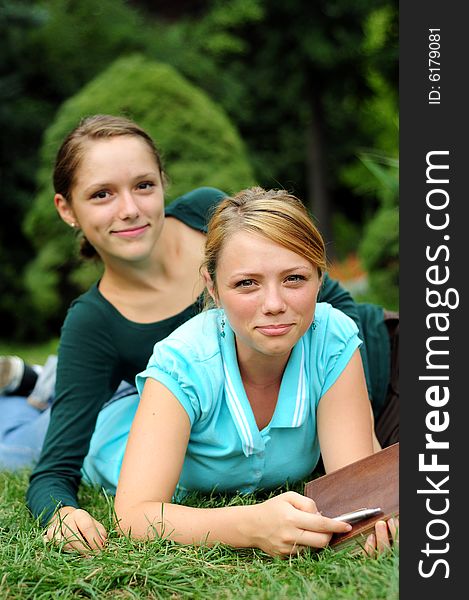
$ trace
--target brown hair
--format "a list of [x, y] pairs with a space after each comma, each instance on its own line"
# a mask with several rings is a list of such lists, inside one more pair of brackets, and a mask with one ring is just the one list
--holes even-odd
[[[72, 202], [72, 192], [77, 171], [86, 152], [85, 143], [91, 140], [108, 139], [119, 136], [133, 136], [142, 138], [153, 154], [164, 183], [165, 179], [161, 156], [152, 139], [141, 127], [128, 118], [102, 114], [84, 117], [75, 128], [65, 138], [57, 154], [53, 175], [53, 183], [55, 192], [62, 195], [68, 203]], [[83, 235], [81, 242], [80, 253], [83, 258], [98, 258], [97, 252]]]
[[304, 257], [318, 269], [319, 277], [325, 272], [327, 265], [325, 245], [322, 237], [303, 203], [298, 198], [284, 190], [265, 190], [260, 187], [253, 187], [244, 190], [232, 197], [227, 197], [218, 205], [210, 219], [205, 247], [205, 257], [203, 266], [211, 278], [216, 290], [216, 270], [220, 254], [224, 245], [230, 236], [239, 231], [245, 231], [258, 234]]

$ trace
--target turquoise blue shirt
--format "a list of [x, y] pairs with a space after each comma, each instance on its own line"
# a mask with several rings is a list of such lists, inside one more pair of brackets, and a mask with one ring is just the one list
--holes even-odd
[[[316, 466], [320, 453], [316, 428], [316, 410], [321, 398], [337, 379], [361, 342], [357, 335], [358, 329], [350, 318], [326, 303], [318, 303], [315, 312], [315, 325], [306, 332], [293, 349], [284, 372], [276, 407], [270, 423], [259, 431], [243, 386], [237, 362], [234, 334], [227, 322], [225, 326], [225, 337], [220, 335], [220, 311], [215, 309], [204, 312], [189, 320], [155, 346], [146, 370], [137, 376], [137, 387], [140, 394], [148, 376], [159, 381], [173, 393], [187, 413], [191, 424], [191, 434], [175, 498], [179, 499], [189, 490], [208, 492], [213, 490], [246, 493], [261, 489], [271, 489], [307, 476]], [[101, 412], [84, 467], [88, 479], [114, 491], [117, 481], [128, 431], [139, 400], [132, 397], [112, 404]]]

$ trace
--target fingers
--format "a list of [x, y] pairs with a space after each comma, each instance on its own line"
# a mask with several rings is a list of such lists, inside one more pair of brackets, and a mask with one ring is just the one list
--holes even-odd
[[364, 551], [368, 556], [372, 556], [375, 555], [376, 551], [376, 537], [374, 533], [371, 533], [367, 538], [364, 547]]
[[353, 528], [350, 524], [325, 517], [320, 514], [317, 510], [317, 506], [313, 500], [295, 492], [288, 492], [279, 497], [288, 502], [294, 510], [288, 514], [288, 520], [291, 527], [290, 531], [292, 536], [290, 543], [287, 544], [288, 550], [282, 553], [295, 554], [304, 547], [323, 548], [329, 543], [331, 538], [334, 533], [344, 533], [349, 531]]
[[316, 548], [323, 548], [328, 545], [334, 533], [345, 533], [353, 529], [350, 524], [334, 520], [323, 516], [318, 513], [314, 515], [306, 515], [309, 519], [300, 518], [298, 524], [303, 530], [296, 543], [303, 546], [308, 546]]
[[332, 533], [322, 533], [315, 531], [304, 531], [299, 534], [297, 539], [293, 545], [293, 551], [296, 548], [309, 547], [318, 549], [326, 547], [329, 543], [332, 536]]
[[399, 543], [399, 518], [395, 517], [388, 520], [388, 525], [393, 543], [395, 545]]
[[102, 524], [90, 517], [83, 522], [77, 523], [77, 525], [79, 532], [88, 545], [93, 550], [100, 550], [103, 548], [107, 538], [106, 530]]
[[302, 511], [309, 513], [318, 513], [317, 507], [313, 499], [307, 497], [295, 492], [287, 492], [278, 497], [282, 497], [286, 500], [295, 508]]
[[56, 516], [47, 529], [44, 536], [45, 541], [54, 541], [57, 543], [63, 543], [63, 549], [67, 551], [76, 551], [81, 554], [88, 555], [93, 551], [98, 551], [103, 548], [107, 538], [107, 532], [103, 525], [94, 519], [85, 510], [68, 507], [64, 507], [58, 511]]
[[316, 503], [312, 499], [295, 492], [288, 492], [282, 495], [290, 504], [300, 512], [296, 515], [297, 525], [303, 529], [311, 531], [329, 533], [344, 533], [351, 530], [352, 526], [347, 523], [329, 518], [321, 515], [317, 508]]
[[352, 525], [349, 524], [342, 521], [338, 521], [321, 515], [320, 513], [310, 514], [302, 512], [297, 515], [297, 526], [307, 531], [313, 531], [321, 533], [327, 533], [332, 535], [334, 533], [346, 533], [352, 529]]
[[375, 527], [375, 532], [369, 535], [364, 546], [364, 552], [370, 556], [374, 556], [379, 553], [389, 550], [391, 547], [391, 542], [396, 545], [398, 542], [399, 520], [396, 518], [391, 518], [386, 522], [381, 520], [376, 522]]
[[390, 549], [391, 545], [389, 538], [387, 522], [380, 520], [375, 523], [376, 546], [377, 552], [380, 553], [386, 550]]
[[85, 556], [91, 555], [91, 550], [89, 546], [84, 541], [82, 537], [77, 533], [65, 535], [59, 530], [54, 533], [47, 532], [44, 536], [44, 541], [52, 541], [56, 543], [56, 544], [63, 543], [62, 549], [68, 552], [76, 551]]
[[[345, 533], [351, 530], [352, 526], [347, 523], [339, 521], [323, 516], [318, 512], [307, 512], [300, 510], [296, 510], [294, 517], [294, 525], [298, 533], [293, 549], [295, 550], [295, 546], [300, 548], [304, 547], [323, 548], [328, 545], [334, 533]], [[314, 503], [308, 507], [311, 509], [316, 506]], [[297, 506], [303, 504], [298, 501]]]
[[314, 501], [294, 492], [287, 492], [259, 504], [249, 507], [249, 518], [246, 522], [246, 536], [249, 540], [250, 545], [260, 548], [273, 556], [287, 556], [301, 552], [306, 547], [321, 548], [328, 544], [334, 531], [341, 531], [348, 528], [347, 524], [337, 522], [322, 516], [318, 513]]

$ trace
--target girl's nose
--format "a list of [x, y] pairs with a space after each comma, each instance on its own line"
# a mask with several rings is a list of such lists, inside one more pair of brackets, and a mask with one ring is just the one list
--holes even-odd
[[276, 314], [280, 313], [285, 311], [286, 305], [282, 294], [280, 289], [276, 286], [270, 286], [265, 289], [263, 305], [263, 309], [265, 313]]
[[125, 190], [120, 194], [119, 201], [119, 217], [124, 220], [127, 219], [133, 219], [139, 216], [139, 209], [136, 203], [132, 194], [130, 190]]

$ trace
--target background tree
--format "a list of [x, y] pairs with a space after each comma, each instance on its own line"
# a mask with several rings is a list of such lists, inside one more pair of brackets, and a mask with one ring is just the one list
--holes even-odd
[[[334, 253], [341, 259], [357, 249], [368, 223], [381, 206], [374, 176], [358, 157], [370, 153], [397, 160], [397, 0], [294, 0], [285, 3], [280, 0], [172, 0], [39, 0], [0, 0], [0, 124], [2, 128], [0, 166], [3, 223], [0, 227], [0, 337], [29, 339], [58, 331], [41, 325], [41, 313], [37, 312], [30, 269], [27, 288], [24, 283], [24, 267], [36, 251], [20, 225], [36, 194], [36, 176], [42, 137], [60, 105], [116, 60], [137, 51], [159, 62], [170, 64], [223, 108], [241, 134], [256, 181], [267, 187], [285, 186], [309, 202], [328, 238], [332, 235]], [[67, 277], [60, 283], [62, 297], [69, 298], [75, 290]], [[54, 277], [63, 278], [60, 269]]]
[[[48, 105], [33, 89], [30, 84], [28, 35], [45, 21], [42, 12], [25, 1], [12, 4], [2, 0], [0, 4], [0, 126], [2, 134], [0, 138], [0, 174], [2, 225], [0, 229], [0, 321], [2, 325], [2, 333], [7, 334], [17, 329], [16, 315], [25, 316], [27, 302], [23, 302], [21, 268], [30, 257], [33, 251], [28, 239], [22, 233], [20, 225], [24, 212], [28, 206], [34, 184], [34, 177], [37, 164], [37, 147], [40, 143], [41, 131], [47, 121]], [[8, 326], [9, 322], [14, 326], [11, 330]]]
[[33, 200], [36, 190], [36, 172], [39, 165], [39, 151], [43, 134], [60, 104], [117, 57], [144, 48], [151, 33], [140, 14], [129, 7], [124, 0], [79, 0], [0, 0], [0, 125], [2, 133], [0, 144], [0, 171], [2, 195], [2, 219], [4, 223], [0, 228], [0, 337], [33, 339], [44, 334], [44, 327], [40, 327], [31, 302], [31, 292], [23, 286], [23, 270], [35, 251], [28, 238], [23, 233], [21, 223]]
[[[159, 49], [166, 47], [166, 60], [197, 82], [222, 104], [237, 124], [247, 145], [258, 180], [265, 186], [283, 185], [292, 189], [308, 202], [327, 237], [331, 240], [331, 222], [334, 211], [360, 224], [367, 216], [367, 208], [376, 209], [380, 201], [362, 195], [344, 173], [358, 163], [358, 156], [365, 146], [389, 152], [390, 142], [397, 153], [397, 5], [389, 0], [319, 0], [313, 3], [306, 0], [235, 0], [228, 6], [219, 0], [212, 0], [204, 17], [181, 20], [159, 36]], [[361, 168], [361, 177], [370, 182], [370, 174]], [[380, 146], [385, 137], [387, 146]], [[191, 52], [193, 60], [186, 60]]]
[[[398, 146], [397, 38], [398, 30], [397, 3], [386, 0], [352, 2], [348, 0], [326, 0], [313, 3], [299, 0], [286, 3], [279, 0], [235, 0], [229, 4], [213, 0], [202, 19], [198, 16], [180, 20], [158, 36], [158, 52], [206, 89], [220, 101], [238, 125], [247, 146], [257, 179], [266, 187], [281, 185], [288, 187], [307, 200], [329, 242], [329, 255], [342, 258], [358, 250], [361, 260], [369, 275], [368, 299], [397, 309], [399, 270], [397, 166]], [[216, 77], [223, 70], [223, 78]]]
[[380, 200], [380, 206], [373, 216], [368, 220], [363, 229], [363, 235], [358, 249], [361, 260], [368, 273], [369, 286], [368, 301], [374, 302], [395, 310], [399, 308], [399, 212], [397, 204], [398, 194], [398, 165], [396, 160], [381, 156], [363, 154], [362, 159], [363, 163], [375, 179], [375, 196]]

